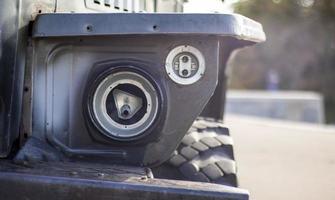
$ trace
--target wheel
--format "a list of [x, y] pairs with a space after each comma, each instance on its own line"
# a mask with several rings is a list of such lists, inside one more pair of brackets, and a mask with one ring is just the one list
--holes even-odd
[[222, 123], [211, 119], [198, 118], [183, 139], [181, 143], [169, 160], [167, 165], [163, 166], [159, 169], [153, 170], [161, 177], [167, 174], [169, 174], [162, 178], [172, 178], [193, 181], [218, 183], [220, 184], [237, 187], [236, 166], [234, 158], [232, 137], [230, 137], [228, 128], [224, 127]]

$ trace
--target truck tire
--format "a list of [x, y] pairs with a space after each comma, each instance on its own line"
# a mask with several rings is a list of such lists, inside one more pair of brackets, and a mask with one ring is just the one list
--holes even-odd
[[233, 150], [233, 141], [230, 136], [228, 128], [224, 127], [221, 122], [206, 118], [198, 118], [183, 139], [181, 143], [172, 156], [169, 161], [169, 164], [178, 170], [183, 177], [182, 179], [186, 180], [204, 182], [211, 182], [230, 186], [237, 187], [236, 166]]

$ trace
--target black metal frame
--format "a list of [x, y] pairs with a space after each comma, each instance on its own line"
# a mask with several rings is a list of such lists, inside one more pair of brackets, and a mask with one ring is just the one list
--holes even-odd
[[113, 199], [132, 200], [136, 199], [151, 200], [169, 200], [173, 199], [178, 200], [186, 199], [199, 200], [247, 200], [249, 196], [248, 192], [244, 190], [232, 187], [213, 184], [173, 180], [155, 179], [151, 177], [149, 169], [118, 166], [106, 166], [97, 164], [77, 163], [48, 163], [34, 164], [32, 168], [27, 162], [25, 167], [6, 162], [0, 162], [0, 198], [5, 200], [10, 199], [16, 200], [31, 199], [49, 199], [47, 200], [60, 199], [82, 200], [89, 199]]

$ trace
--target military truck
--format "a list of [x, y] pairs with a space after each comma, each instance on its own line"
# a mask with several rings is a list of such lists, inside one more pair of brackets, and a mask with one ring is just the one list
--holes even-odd
[[123, 0], [1, 0], [0, 5], [0, 138], [0, 199], [248, 199], [249, 195], [246, 190], [237, 188], [236, 167], [233, 152], [233, 143], [228, 130], [222, 122], [226, 87], [225, 67], [230, 55], [234, 50], [264, 41], [265, 37], [261, 24], [237, 14], [180, 14], [146, 13], [145, 8], [149, 1]]

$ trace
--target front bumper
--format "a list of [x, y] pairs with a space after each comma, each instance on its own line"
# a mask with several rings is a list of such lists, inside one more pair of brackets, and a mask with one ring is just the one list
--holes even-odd
[[31, 166], [27, 165], [25, 166], [17, 165], [7, 162], [0, 162], [0, 188], [1, 200], [13, 199], [17, 200], [24, 199], [49, 199], [47, 200], [60, 199], [82, 200], [89, 199], [102, 199], [125, 200], [131, 199], [162, 200], [181, 199], [185, 200], [189, 199], [196, 200], [247, 200], [249, 196], [248, 192], [244, 190], [236, 188], [214, 184], [183, 181], [156, 179], [151, 177], [150, 169], [116, 166], [107, 166], [95, 164], [73, 163], [42, 163]]

